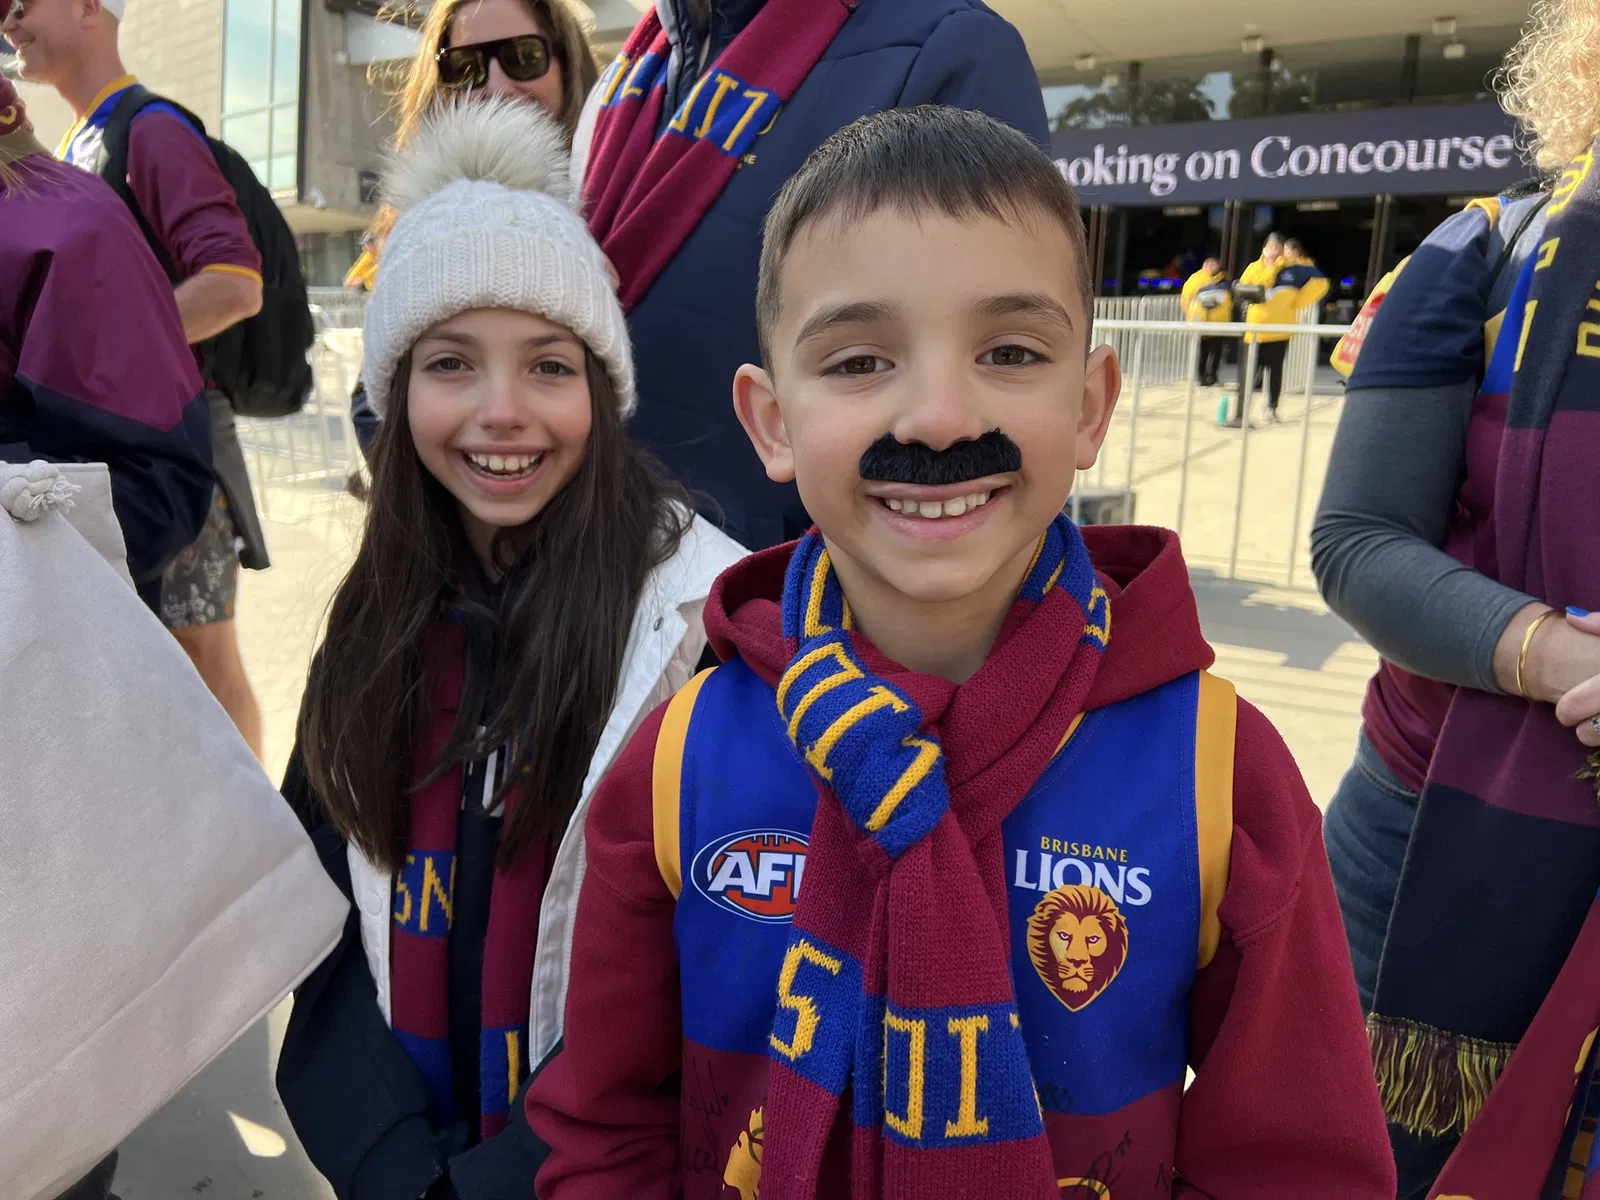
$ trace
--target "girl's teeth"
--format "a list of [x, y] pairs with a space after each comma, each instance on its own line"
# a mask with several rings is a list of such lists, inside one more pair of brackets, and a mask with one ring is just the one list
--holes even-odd
[[485, 472], [509, 475], [515, 475], [525, 473], [537, 466], [543, 455], [521, 456], [511, 456], [476, 454], [469, 454], [468, 458], [477, 467]]
[[944, 501], [919, 501], [890, 497], [884, 498], [884, 503], [892, 511], [928, 519], [938, 519], [944, 517], [958, 517], [987, 503], [991, 496], [991, 492], [980, 492]]

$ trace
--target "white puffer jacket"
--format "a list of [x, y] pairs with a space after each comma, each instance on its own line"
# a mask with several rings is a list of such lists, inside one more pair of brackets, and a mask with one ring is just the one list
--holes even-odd
[[[683, 686], [693, 673], [706, 644], [702, 613], [714, 578], [747, 553], [737, 543], [697, 516], [673, 557], [646, 579], [625, 650], [617, 698], [590, 763], [580, 798], [557, 853], [543, 899], [532, 983], [528, 1060], [536, 1068], [561, 1037], [577, 901], [585, 870], [584, 826], [595, 787], [646, 716]], [[384, 1019], [392, 1023], [390, 952], [392, 877], [351, 846], [348, 850], [353, 899], [359, 911], [362, 941]]]

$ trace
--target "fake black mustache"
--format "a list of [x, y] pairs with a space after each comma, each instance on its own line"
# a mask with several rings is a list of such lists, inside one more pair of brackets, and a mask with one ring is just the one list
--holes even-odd
[[995, 475], [1017, 472], [1022, 468], [1021, 449], [999, 429], [993, 429], [976, 439], [958, 442], [941, 452], [921, 443], [901, 443], [890, 434], [885, 434], [866, 449], [860, 460], [860, 476], [865, 481], [934, 487], [949, 486]]

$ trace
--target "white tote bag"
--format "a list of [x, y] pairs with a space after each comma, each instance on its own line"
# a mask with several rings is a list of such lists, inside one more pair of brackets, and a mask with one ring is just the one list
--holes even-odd
[[104, 465], [0, 464], [0, 912], [0, 1190], [7, 1200], [48, 1200], [72, 1185], [302, 980], [337, 943], [348, 909], [293, 815], [182, 651], [131, 588]]

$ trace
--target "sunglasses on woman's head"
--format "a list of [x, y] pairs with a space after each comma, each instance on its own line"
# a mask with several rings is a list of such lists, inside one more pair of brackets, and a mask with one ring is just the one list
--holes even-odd
[[440, 48], [436, 56], [436, 63], [441, 82], [446, 86], [476, 89], [487, 84], [490, 58], [498, 60], [507, 77], [518, 82], [529, 82], [540, 78], [549, 72], [552, 60], [548, 41], [539, 34], [527, 34], [473, 44]]

